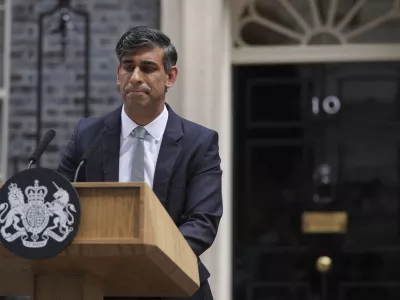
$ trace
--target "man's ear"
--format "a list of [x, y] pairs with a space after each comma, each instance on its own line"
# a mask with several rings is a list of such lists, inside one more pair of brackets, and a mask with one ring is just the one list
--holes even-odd
[[120, 85], [120, 67], [121, 69], [120, 63], [117, 68], [117, 85]]
[[168, 79], [166, 85], [166, 87], [167, 89], [172, 87], [176, 81], [177, 80], [178, 72], [178, 68], [176, 66], [172, 66], [174, 67], [171, 67], [167, 74]]

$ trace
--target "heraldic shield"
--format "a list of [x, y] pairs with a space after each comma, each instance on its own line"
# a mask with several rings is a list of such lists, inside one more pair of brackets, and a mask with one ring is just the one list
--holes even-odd
[[0, 241], [9, 251], [18, 256], [27, 259], [43, 259], [55, 256], [65, 249], [75, 237], [79, 227], [81, 215], [81, 208], [78, 193], [69, 181], [60, 174], [52, 170], [44, 168], [33, 168], [18, 173], [10, 178], [0, 189]]

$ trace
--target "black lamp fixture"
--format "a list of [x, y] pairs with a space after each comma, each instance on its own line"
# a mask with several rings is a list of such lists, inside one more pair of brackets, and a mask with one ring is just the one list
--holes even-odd
[[[61, 55], [60, 63], [65, 61], [69, 38], [72, 31], [78, 32], [73, 22], [73, 18], [83, 19], [84, 27], [82, 31], [84, 38], [84, 63], [83, 86], [83, 117], [88, 117], [90, 113], [89, 110], [89, 78], [90, 28], [90, 14], [86, 11], [71, 7], [70, 0], [58, 0], [58, 4], [53, 8], [40, 14], [38, 18], [38, 54], [37, 67], [38, 83], [37, 92], [37, 122], [36, 143], [38, 144], [41, 138], [42, 124], [42, 96], [43, 74], [43, 40], [44, 34], [56, 35], [60, 35], [60, 51]], [[46, 28], [44, 21], [55, 16], [58, 19], [56, 24], [52, 26], [50, 30]]]

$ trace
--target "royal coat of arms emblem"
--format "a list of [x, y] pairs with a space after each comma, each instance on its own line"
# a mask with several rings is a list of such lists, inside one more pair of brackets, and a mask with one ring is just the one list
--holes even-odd
[[22, 171], [11, 177], [0, 189], [0, 243], [16, 255], [27, 259], [42, 259], [54, 256], [61, 252], [72, 242], [78, 231], [80, 223], [81, 209], [78, 193], [71, 183], [62, 175], [52, 170], [43, 168], [35, 168]]
[[25, 193], [14, 183], [9, 184], [8, 189], [8, 203], [4, 203], [0, 204], [0, 224], [1, 228], [0, 233], [6, 241], [11, 242], [21, 237], [24, 246], [30, 248], [38, 248], [46, 246], [47, 242], [51, 238], [59, 242], [63, 241], [73, 229], [74, 223], [74, 217], [73, 213], [76, 213], [75, 206], [69, 202], [69, 196], [68, 192], [53, 183], [57, 190], [52, 196], [52, 202], [45, 202], [49, 190], [44, 186], [40, 186], [38, 180], [35, 180], [33, 186], [26, 186]]

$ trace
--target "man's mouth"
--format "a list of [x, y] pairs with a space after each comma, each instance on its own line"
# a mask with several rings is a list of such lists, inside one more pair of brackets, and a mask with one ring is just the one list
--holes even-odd
[[141, 90], [129, 90], [128, 89], [127, 94], [131, 93], [138, 94], [145, 94], [148, 92]]

